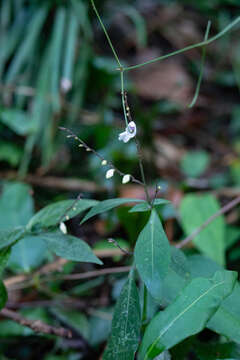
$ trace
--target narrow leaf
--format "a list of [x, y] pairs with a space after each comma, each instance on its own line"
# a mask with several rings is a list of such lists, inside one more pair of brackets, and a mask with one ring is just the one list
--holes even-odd
[[[135, 212], [140, 212], [151, 211], [151, 207], [147, 202], [143, 202], [143, 203], [138, 204], [133, 207], [129, 210], [130, 213]], [[161, 199], [159, 198], [154, 200], [153, 205], [154, 206], [164, 205], [169, 203], [169, 201], [165, 199]]]
[[237, 275], [235, 272], [225, 271], [218, 271], [211, 280], [200, 278], [195, 279], [183, 289], [182, 293], [178, 296], [175, 302], [170, 305], [165, 310], [158, 313], [149, 324], [144, 335], [140, 351], [140, 360], [154, 359], [158, 355], [165, 350], [169, 349], [184, 339], [201, 331], [205, 326], [207, 322], [217, 309], [223, 299], [231, 293], [235, 284]]
[[141, 320], [139, 297], [138, 291], [134, 281], [133, 275], [133, 271], [131, 271], [128, 279], [122, 290], [114, 310], [111, 335], [106, 349], [103, 356], [103, 360], [133, 360], [136, 351], [138, 347], [140, 334]]
[[162, 284], [163, 280], [167, 274], [170, 262], [171, 253], [170, 246], [168, 240], [166, 236], [159, 218], [155, 210], [152, 210], [150, 218], [147, 224], [141, 232], [137, 240], [137, 241], [134, 253], [136, 265], [140, 275], [142, 279], [146, 285], [152, 296], [157, 299], [160, 299], [162, 295]]
[[66, 200], [57, 202], [49, 205], [45, 207], [35, 214], [29, 222], [27, 226], [28, 229], [31, 229], [33, 226], [38, 224], [39, 226], [47, 228], [48, 227], [57, 225], [62, 219], [63, 222], [66, 218], [61, 219], [65, 214], [67, 217], [67, 219], [73, 218], [80, 213], [97, 204], [99, 202], [94, 200], [89, 200], [81, 199], [77, 201], [73, 200]]
[[111, 199], [105, 200], [101, 202], [92, 208], [86, 215], [83, 219], [82, 218], [81, 224], [83, 223], [92, 217], [99, 214], [110, 210], [123, 204], [130, 203], [144, 202], [143, 201], [143, 200], [128, 198], [117, 198], [115, 199]]
[[240, 286], [238, 282], [235, 287], [233, 292], [223, 301], [221, 305], [217, 311], [210, 320], [207, 325], [208, 328], [220, 334], [225, 336], [231, 340], [240, 343], [240, 308], [239, 304], [240, 294]]
[[62, 257], [69, 260], [83, 262], [89, 262], [98, 264], [102, 266], [102, 261], [97, 258], [92, 251], [88, 244], [82, 240], [73, 236], [68, 235], [64, 235], [58, 232], [56, 233], [49, 233], [41, 234], [41, 238], [45, 240], [50, 250], [54, 252], [58, 256]]
[[[197, 228], [203, 224], [206, 220], [220, 209], [220, 207], [216, 199], [213, 195], [203, 195], [199, 196], [194, 194], [187, 194], [184, 198], [180, 206], [180, 214], [182, 222], [182, 225], [187, 235], [189, 235]], [[224, 254], [225, 245], [224, 241], [225, 235], [225, 225], [223, 216], [219, 216], [196, 236], [193, 240], [194, 243], [200, 251], [201, 251], [206, 255], [220, 264], [224, 265], [225, 261]]]

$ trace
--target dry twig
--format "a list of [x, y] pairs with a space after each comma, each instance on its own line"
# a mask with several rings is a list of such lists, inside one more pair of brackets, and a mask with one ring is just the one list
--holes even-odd
[[0, 314], [24, 326], [31, 328], [34, 332], [38, 332], [48, 334], [50, 334], [62, 337], [71, 338], [72, 334], [70, 330], [61, 327], [57, 328], [53, 326], [47, 325], [49, 324], [44, 323], [40, 320], [31, 320], [26, 318], [14, 311], [13, 311], [6, 308], [1, 310]]

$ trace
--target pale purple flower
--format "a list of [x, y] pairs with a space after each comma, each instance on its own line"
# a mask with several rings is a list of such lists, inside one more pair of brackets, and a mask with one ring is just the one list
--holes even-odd
[[124, 132], [120, 133], [119, 136], [119, 141], [124, 141], [122, 142], [127, 143], [131, 138], [135, 137], [137, 130], [136, 131], [136, 126], [135, 122], [131, 121], [127, 126]]

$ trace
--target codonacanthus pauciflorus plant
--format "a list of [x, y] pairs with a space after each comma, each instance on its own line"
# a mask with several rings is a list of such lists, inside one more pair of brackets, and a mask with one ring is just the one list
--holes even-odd
[[[117, 64], [117, 70], [120, 75], [121, 93], [125, 130], [119, 134], [118, 140], [123, 142], [134, 141], [136, 145], [138, 155], [141, 179], [137, 179], [133, 175], [123, 172], [89, 146], [78, 136], [69, 129], [60, 128], [67, 132], [67, 137], [72, 138], [77, 141], [79, 147], [95, 154], [100, 160], [101, 165], [106, 167], [106, 178], [109, 179], [117, 174], [121, 177], [123, 184], [134, 182], [145, 187], [146, 200], [131, 198], [119, 198], [97, 201], [78, 198], [74, 200], [63, 201], [47, 206], [30, 218], [26, 225], [1, 232], [1, 258], [7, 259], [11, 250], [11, 246], [30, 235], [39, 236], [46, 241], [48, 248], [57, 255], [70, 260], [102, 264], [85, 242], [67, 234], [64, 222], [84, 211], [89, 210], [82, 220], [81, 225], [93, 217], [123, 204], [134, 204], [129, 212], [146, 212], [150, 215], [145, 226], [141, 229], [134, 248], [133, 253], [127, 252], [132, 260], [132, 265], [126, 282], [123, 287], [114, 310], [111, 333], [103, 355], [103, 360], [132, 360], [137, 356], [138, 360], [157, 359], [170, 359], [170, 349], [180, 342], [201, 331], [208, 328], [238, 343], [239, 337], [235, 319], [239, 314], [238, 302], [240, 291], [236, 272], [224, 270], [224, 262], [218, 264], [202, 256], [201, 261], [190, 261], [180, 249], [185, 242], [191, 240], [212, 221], [217, 217], [238, 204], [240, 200], [236, 199], [211, 217], [189, 237], [179, 243], [174, 247], [170, 245], [162, 225], [159, 215], [159, 207], [168, 201], [164, 199], [158, 198], [158, 186], [152, 199], [144, 175], [143, 159], [138, 138], [137, 121], [132, 119], [124, 84], [124, 74], [134, 69], [153, 63], [198, 47], [203, 47], [202, 64], [195, 94], [191, 106], [196, 102], [201, 83], [206, 46], [221, 37], [240, 22], [239, 16], [223, 30], [209, 39], [210, 24], [209, 22], [202, 42], [137, 65], [126, 67], [122, 65], [105, 27], [93, 1], [90, 0], [111, 48]], [[1, 298], [1, 307], [6, 302], [7, 294]], [[4, 284], [0, 283], [3, 295]]]
[[[123, 67], [93, 0], [90, 0], [115, 58], [120, 77], [122, 104], [125, 123], [125, 131], [119, 134], [119, 140], [124, 142], [135, 141], [138, 155], [141, 177], [141, 181], [129, 174], [125, 174], [118, 169], [110, 162], [103, 158], [68, 129], [61, 128], [68, 132], [67, 136], [72, 137], [79, 142], [79, 146], [93, 152], [100, 158], [102, 165], [110, 167], [106, 172], [106, 178], [110, 179], [116, 172], [121, 176], [123, 184], [131, 181], [142, 185], [145, 190], [146, 200], [116, 198], [103, 201], [92, 207], [83, 219], [82, 223], [94, 216], [124, 203], [137, 202], [129, 212], [145, 211], [149, 213], [149, 219], [137, 238], [133, 253], [128, 254], [133, 257], [128, 279], [123, 287], [114, 310], [111, 333], [103, 355], [103, 360], [133, 360], [136, 355], [139, 360], [171, 358], [168, 350], [183, 340], [199, 332], [207, 327], [221, 334], [230, 336], [221, 329], [224, 322], [222, 311], [225, 298], [237, 297], [240, 293], [239, 286], [236, 282], [237, 273], [225, 270], [222, 266], [214, 268], [210, 266], [208, 271], [204, 272], [195, 265], [189, 266], [187, 259], [181, 249], [181, 243], [174, 247], [170, 246], [158, 213], [158, 207], [167, 201], [157, 197], [159, 190], [156, 186], [155, 196], [151, 199], [148, 190], [144, 173], [142, 153], [137, 138], [137, 127], [131, 116], [130, 109], [127, 100], [127, 94], [124, 88], [124, 74], [129, 71], [183, 52], [198, 47], [202, 47], [202, 63], [194, 97], [189, 107], [193, 107], [197, 99], [201, 83], [206, 52], [206, 46], [222, 36], [240, 21], [240, 17], [237, 18], [222, 31], [213, 37], [209, 39], [210, 23], [208, 23], [203, 42], [185, 48], [138, 65]], [[156, 304], [153, 318], [148, 315], [152, 301]], [[142, 284], [141, 295], [136, 284], [136, 279]], [[226, 209], [222, 209], [215, 217], [223, 213]], [[234, 207], [240, 200], [236, 199], [236, 204], [230, 204]]]

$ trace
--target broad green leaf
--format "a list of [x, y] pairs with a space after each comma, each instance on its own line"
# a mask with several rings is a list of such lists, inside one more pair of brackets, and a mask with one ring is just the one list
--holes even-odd
[[173, 302], [181, 290], [192, 280], [188, 260], [182, 251], [174, 247], [171, 247], [171, 260], [166, 277], [164, 279], [162, 285], [162, 296], [159, 302], [162, 306], [166, 306]]
[[180, 295], [176, 298], [175, 302], [168, 306], [165, 310], [158, 313], [149, 324], [144, 335], [140, 350], [140, 360], [154, 359], [158, 355], [165, 350], [169, 349], [186, 338], [199, 332], [205, 327], [207, 322], [217, 309], [224, 298], [228, 296], [232, 292], [237, 276], [236, 272], [224, 271], [218, 271], [212, 279], [197, 278], [191, 281], [183, 290]]
[[209, 164], [210, 160], [208, 153], [205, 151], [190, 151], [182, 157], [180, 165], [181, 165], [181, 169], [185, 175], [189, 176], [190, 177], [197, 177], [201, 175], [207, 168]]
[[0, 161], [5, 161], [9, 163], [10, 165], [14, 167], [17, 166], [20, 162], [22, 155], [23, 152], [21, 148], [13, 143], [10, 142], [0, 141]]
[[209, 321], [207, 327], [219, 334], [223, 335], [235, 342], [240, 343], [240, 308], [239, 304], [240, 294], [240, 286], [238, 282], [233, 291], [230, 296], [229, 296], [223, 301], [221, 305], [217, 311]]
[[[214, 331], [227, 337], [231, 340], [240, 343], [240, 309], [239, 305], [240, 291], [240, 286], [237, 282], [233, 291], [221, 304], [217, 311], [209, 321], [207, 324], [207, 327]], [[194, 255], [189, 257], [188, 258], [188, 263], [192, 277], [197, 277], [197, 276], [209, 278], [213, 276], [215, 272], [221, 269], [219, 265], [210, 259], [200, 255]]]
[[26, 233], [26, 231], [25, 227], [18, 227], [12, 230], [0, 230], [0, 249], [2, 249], [8, 246], [13, 244], [22, 238], [23, 238]]
[[114, 310], [114, 313], [112, 323], [112, 329], [109, 341], [106, 349], [103, 356], [103, 360], [133, 360], [139, 343], [140, 337], [141, 319], [141, 315], [138, 291], [134, 281], [134, 275], [132, 270], [127, 281], [122, 290]]
[[[138, 204], [133, 207], [129, 210], [130, 213], [135, 212], [140, 212], [151, 211], [151, 207], [147, 202], [143, 202], [143, 203]], [[155, 199], [153, 203], [153, 206], [157, 206], [162, 205], [169, 203], [169, 201], [165, 199]]]
[[[206, 220], [220, 209], [220, 207], [216, 199], [213, 195], [202, 195], [200, 196], [193, 194], [186, 195], [181, 203], [179, 211], [183, 228], [186, 234], [189, 235], [197, 228], [203, 224]], [[209, 257], [217, 262], [222, 265], [226, 264], [225, 263], [225, 257], [224, 253], [225, 245], [224, 238], [225, 240], [225, 224], [223, 216], [219, 216], [197, 235], [193, 240], [198, 249]]]
[[68, 235], [64, 235], [59, 232], [54, 233], [49, 233], [41, 234], [41, 238], [45, 240], [49, 249], [55, 253], [56, 255], [72, 261], [87, 262], [95, 263], [101, 265], [102, 265], [102, 261], [97, 258], [92, 251], [88, 244], [82, 240], [76, 237]]
[[205, 256], [195, 254], [197, 255], [192, 255], [187, 257], [188, 267], [192, 278], [200, 277], [209, 278], [213, 277], [216, 271], [224, 270], [223, 269], [223, 267], [222, 267], [218, 264], [212, 260]]
[[46, 257], [47, 253], [47, 247], [45, 241], [39, 236], [31, 236], [27, 235], [15, 244], [12, 248], [11, 255], [8, 263], [8, 267], [15, 272], [22, 272], [20, 271], [28, 272], [32, 269], [34, 269], [40, 266]]
[[0, 199], [0, 230], [7, 230], [12, 229], [18, 226], [25, 226], [33, 214], [33, 200], [31, 196], [31, 189], [28, 185], [21, 183], [13, 182], [9, 182], [4, 185], [2, 193]]
[[0, 111], [0, 121], [3, 123], [16, 133], [16, 134], [20, 135], [24, 135], [28, 134], [34, 130], [33, 123], [31, 122], [31, 118], [24, 112], [18, 109], [5, 109]]
[[152, 210], [151, 215], [149, 219], [147, 224], [141, 232], [137, 240], [135, 248], [134, 253], [135, 260], [138, 271], [142, 279], [146, 285], [152, 296], [157, 299], [161, 299], [162, 293], [162, 286], [163, 280], [167, 274], [170, 262], [170, 256], [171, 256], [169, 243], [164, 231], [160, 220], [155, 210]]
[[99, 203], [93, 207], [92, 208], [85, 216], [82, 220], [80, 224], [84, 223], [86, 221], [92, 217], [102, 213], [110, 210], [123, 204], [132, 203], [143, 202], [143, 200], [128, 198], [117, 198], [115, 199], [111, 199], [105, 200]]
[[0, 308], [1, 310], [4, 306], [6, 302], [8, 297], [6, 289], [4, 284], [0, 279]]
[[[77, 201], [73, 200], [66, 200], [57, 202], [49, 205], [45, 207], [38, 212], [32, 217], [27, 226], [28, 229], [31, 229], [34, 225], [38, 225], [45, 228], [56, 225], [62, 220], [63, 221], [67, 219], [73, 218], [80, 213], [97, 204], [98, 202], [94, 200], [89, 200], [81, 199]], [[62, 218], [65, 214], [66, 216]]]

